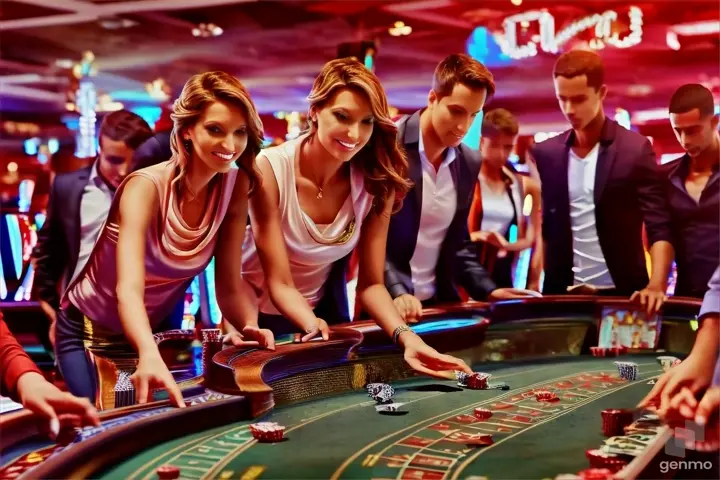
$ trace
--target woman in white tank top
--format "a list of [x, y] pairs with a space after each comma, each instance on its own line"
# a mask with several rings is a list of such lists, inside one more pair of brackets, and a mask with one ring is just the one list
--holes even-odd
[[[533, 246], [536, 234], [540, 230], [536, 224], [537, 215], [531, 214], [531, 222], [526, 224], [523, 212], [524, 195], [521, 181], [507, 165], [508, 158], [512, 152], [519, 129], [517, 121], [509, 111], [502, 109], [495, 109], [484, 115], [482, 128], [481, 151], [482, 163], [468, 219], [468, 227], [472, 241], [478, 244], [479, 256], [497, 256], [492, 258], [481, 258], [482, 263], [491, 270], [493, 279], [499, 288], [513, 288], [512, 268], [515, 254]], [[510, 242], [509, 233], [512, 224], [517, 227], [517, 240]], [[533, 205], [533, 209], [537, 210], [538, 206]]]
[[[304, 332], [303, 342], [319, 335], [328, 339], [328, 323], [316, 315], [323, 298], [338, 288], [345, 288], [343, 272], [345, 259], [357, 247], [360, 260], [357, 296], [363, 307], [391, 337], [405, 348], [405, 359], [411, 367], [423, 373], [441, 376], [440, 371], [455, 370], [471, 371], [462, 361], [435, 351], [405, 325], [384, 284], [385, 249], [390, 216], [408, 191], [407, 162], [396, 141], [396, 126], [389, 117], [386, 97], [377, 77], [362, 64], [352, 59], [338, 59], [326, 64], [314, 84], [310, 97], [310, 133], [260, 153], [257, 160], [264, 182], [250, 202], [250, 222], [243, 251], [243, 295], [250, 310], [239, 329], [262, 327], [264, 332], [284, 333], [288, 331]], [[346, 310], [346, 305], [335, 305]], [[272, 340], [266, 346], [273, 348]]]

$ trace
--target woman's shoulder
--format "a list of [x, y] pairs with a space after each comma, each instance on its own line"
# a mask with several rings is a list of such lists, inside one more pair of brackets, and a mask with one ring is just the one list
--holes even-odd
[[294, 158], [296, 150], [305, 136], [299, 136], [299, 137], [286, 141], [281, 144], [263, 149], [258, 153], [258, 158], [265, 158], [272, 163], [282, 160], [289, 160]]

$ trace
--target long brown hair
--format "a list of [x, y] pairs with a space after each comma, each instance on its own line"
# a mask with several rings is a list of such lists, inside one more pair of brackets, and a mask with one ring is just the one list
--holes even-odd
[[[346, 58], [331, 61], [326, 64], [314, 82], [312, 90], [308, 98], [311, 110], [322, 109], [339, 88], [351, 88], [363, 93], [369, 101], [374, 118], [374, 126], [370, 141], [351, 159], [355, 166], [364, 174], [365, 189], [376, 198], [375, 206], [377, 212], [382, 211], [391, 194], [395, 193], [394, 211], [398, 211], [411, 185], [407, 179], [408, 163], [404, 151], [398, 147], [397, 134], [397, 127], [390, 117], [388, 104], [385, 92], [376, 76], [361, 63], [352, 59]], [[311, 121], [310, 136], [314, 135], [318, 126]]]
[[173, 131], [171, 137], [171, 147], [174, 159], [181, 170], [175, 182], [184, 176], [188, 163], [190, 153], [183, 143], [182, 132], [193, 125], [198, 119], [204, 110], [217, 101], [224, 101], [241, 109], [246, 115], [248, 123], [248, 141], [245, 149], [236, 162], [239, 168], [245, 171], [250, 181], [250, 194], [261, 183], [261, 177], [255, 163], [255, 159], [261, 148], [264, 136], [262, 123], [248, 92], [242, 83], [236, 77], [221, 71], [214, 71], [195, 75], [187, 81], [179, 97], [174, 103], [171, 117], [173, 121]]

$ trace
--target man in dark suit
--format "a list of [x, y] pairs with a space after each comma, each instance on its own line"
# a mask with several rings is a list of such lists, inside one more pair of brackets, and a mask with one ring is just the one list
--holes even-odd
[[115, 190], [130, 171], [131, 159], [136, 148], [152, 135], [151, 127], [139, 116], [124, 109], [107, 115], [101, 125], [99, 135], [100, 152], [96, 160], [91, 166], [69, 173], [58, 175], [54, 180], [51, 190], [46, 221], [38, 234], [38, 242], [33, 253], [35, 264], [35, 288], [42, 308], [51, 322], [50, 333], [53, 344], [56, 316], [56, 310], [59, 306], [60, 294], [82, 269], [90, 256], [93, 246], [109, 212]]
[[172, 131], [166, 130], [155, 134], [138, 147], [133, 156], [132, 163], [132, 169], [133, 171], [145, 168], [169, 160], [172, 154], [170, 142]]
[[720, 260], [720, 135], [718, 131], [719, 118], [714, 112], [714, 100], [711, 91], [699, 84], [688, 84], [680, 87], [673, 95], [669, 103], [670, 123], [686, 154], [663, 167], [667, 175], [667, 195], [672, 221], [673, 243], [677, 268], [677, 282], [674, 295], [703, 298], [709, 281]]
[[[553, 294], [602, 292], [611, 294], [632, 296], [650, 311], [657, 311], [664, 301], [669, 270], [673, 255], [671, 243], [670, 219], [661, 176], [652, 147], [647, 138], [622, 127], [604, 116], [603, 101], [607, 92], [602, 61], [595, 52], [574, 50], [561, 55], [554, 66], [554, 85], [561, 109], [572, 126], [571, 130], [534, 146], [531, 153], [536, 161], [542, 183], [543, 215], [543, 236], [545, 244], [545, 269], [544, 292]], [[646, 229], [652, 263], [652, 278], [648, 279], [642, 235], [643, 223]]]
[[405, 199], [401, 210], [392, 216], [388, 236], [386, 259], [385, 283], [396, 305], [406, 321], [415, 321], [420, 317], [423, 306], [441, 302], [455, 302], [461, 299], [455, 284], [460, 284], [473, 299], [483, 300], [492, 294], [494, 298], [507, 298], [515, 295], [512, 289], [498, 289], [478, 260], [474, 249], [470, 246], [467, 225], [468, 213], [480, 166], [479, 154], [461, 143], [476, 116], [481, 112], [487, 97], [493, 93], [495, 88], [492, 75], [483, 64], [464, 54], [454, 54], [443, 60], [436, 68], [427, 107], [402, 120], [399, 125], [398, 138], [406, 150], [409, 163], [409, 176], [414, 185]]

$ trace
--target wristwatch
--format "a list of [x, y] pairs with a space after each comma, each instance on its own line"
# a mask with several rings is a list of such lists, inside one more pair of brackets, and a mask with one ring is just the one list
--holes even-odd
[[394, 344], [398, 344], [399, 336], [404, 332], [411, 331], [411, 329], [406, 325], [401, 325], [395, 329], [392, 336], [392, 340]]

